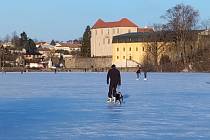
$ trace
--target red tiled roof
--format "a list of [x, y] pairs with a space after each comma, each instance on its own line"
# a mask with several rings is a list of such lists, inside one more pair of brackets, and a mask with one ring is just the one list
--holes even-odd
[[137, 32], [153, 32], [155, 31], [151, 28], [139, 28], [138, 27]]
[[138, 26], [126, 18], [122, 18], [120, 21], [112, 22], [105, 22], [101, 19], [98, 19], [94, 25], [93, 25], [92, 29], [101, 28], [105, 28], [120, 27], [138, 27]]

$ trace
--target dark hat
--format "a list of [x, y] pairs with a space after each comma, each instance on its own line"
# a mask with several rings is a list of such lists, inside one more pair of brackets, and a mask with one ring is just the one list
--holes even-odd
[[115, 68], [116, 67], [114, 63], [111, 67], [111, 68]]

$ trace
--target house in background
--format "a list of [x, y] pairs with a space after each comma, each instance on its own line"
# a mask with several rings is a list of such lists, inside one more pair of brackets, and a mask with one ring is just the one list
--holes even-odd
[[113, 22], [105, 22], [101, 19], [97, 20], [97, 21], [93, 26], [91, 29], [91, 57], [97, 57], [106, 56], [111, 57], [112, 55], [112, 40], [113, 36], [116, 36], [122, 34], [134, 32], [139, 32], [137, 31], [145, 32], [153, 30], [150, 28], [140, 28], [134, 23], [128, 19], [126, 18], [122, 18], [121, 20]]
[[[112, 45], [113, 47], [112, 51], [113, 51], [112, 63], [116, 64], [119, 67], [135, 67], [138, 65], [143, 65], [147, 63], [154, 65], [156, 64], [159, 65], [164, 63], [167, 61], [168, 63], [173, 62], [183, 62], [184, 56], [184, 50], [181, 46], [181, 40], [176, 40], [176, 33], [172, 31], [159, 31], [157, 32], [147, 32], [129, 33], [121, 35], [115, 36], [113, 37], [113, 41]], [[200, 49], [205, 50], [205, 47], [208, 47], [210, 43], [209, 39], [210, 37], [207, 32], [205, 32], [202, 30], [192, 30], [194, 31], [187, 32], [187, 36], [185, 44], [185, 50], [186, 60], [189, 64], [195, 57]]]
[[45, 66], [43, 61], [43, 57], [42, 54], [38, 53], [26, 53], [25, 55], [24, 53], [25, 65], [28, 69], [29, 68], [38, 68], [38, 69], [46, 67]]
[[72, 52], [80, 52], [81, 50], [81, 44], [77, 44], [67, 43], [59, 43], [60, 45], [54, 47], [54, 48], [57, 52], [58, 50], [63, 51], [68, 51], [70, 55]]
[[41, 48], [39, 47], [44, 48], [53, 49], [54, 46], [49, 44], [50, 43], [44, 42], [37, 42], [36, 45], [37, 48]]
[[51, 49], [47, 48], [45, 48], [39, 47], [38, 50], [39, 53], [42, 54], [43, 57], [49, 57], [51, 53]]

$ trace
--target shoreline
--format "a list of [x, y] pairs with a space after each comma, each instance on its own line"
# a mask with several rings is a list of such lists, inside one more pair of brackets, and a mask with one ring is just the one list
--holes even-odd
[[[4, 74], [9, 73], [18, 73], [22, 74], [33, 73], [50, 73], [54, 74], [61, 73], [106, 73], [109, 71], [56, 71], [58, 72], [50, 71], [29, 71], [25, 72], [17, 71], [5, 71], [7, 72], [3, 71], [0, 71], [0, 73]], [[191, 73], [210, 73], [210, 72], [197, 72], [199, 71], [195, 72], [196, 71], [186, 72], [181, 71], [179, 72], [166, 72], [152, 71], [147, 72], [150, 73], [164, 73], [162, 74], [167, 73], [165, 74], [170, 73], [180, 73], [184, 74]], [[136, 72], [134, 71], [121, 71], [119, 72], [126, 73], [132, 73], [136, 74]]]
[[[64, 72], [68, 73], [73, 72], [85, 72], [83, 73], [90, 72], [106, 72], [110, 69], [109, 67], [103, 68], [65, 68], [49, 69], [28, 69], [21, 67], [5, 67], [4, 69], [0, 68], [0, 72], [3, 73], [7, 72], [26, 73], [34, 72], [45, 73], [45, 72], [52, 73], [57, 73], [61, 72], [65, 73]], [[190, 71], [149, 71], [147, 72], [162, 73], [210, 73], [210, 71], [196, 71], [190, 70], [192, 71], [188, 70]], [[127, 68], [123, 67], [119, 67], [121, 68], [117, 68], [122, 72], [136, 72], [137, 68], [135, 67], [131, 67]]]

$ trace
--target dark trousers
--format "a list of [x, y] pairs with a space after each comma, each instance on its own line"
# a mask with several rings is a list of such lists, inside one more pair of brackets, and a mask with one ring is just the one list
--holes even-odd
[[135, 73], [137, 74], [137, 78], [141, 77], [140, 76], [140, 73]]
[[147, 72], [144, 72], [144, 78], [147, 78]]
[[117, 84], [110, 83], [109, 88], [108, 97], [111, 98], [113, 97], [111, 96], [115, 97], [116, 93]]

